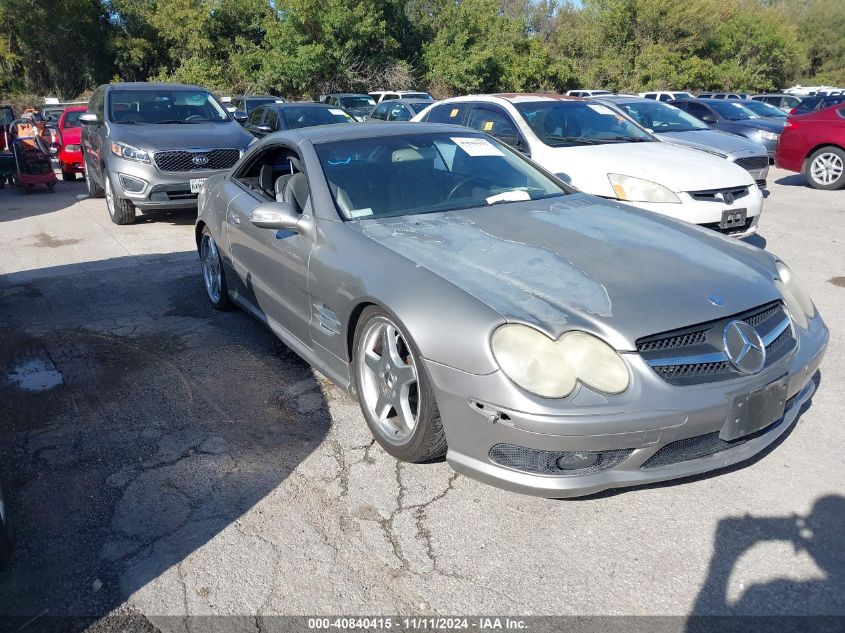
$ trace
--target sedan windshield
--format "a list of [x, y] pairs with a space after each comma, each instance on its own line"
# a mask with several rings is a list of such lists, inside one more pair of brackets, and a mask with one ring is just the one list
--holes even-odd
[[395, 135], [320, 143], [315, 148], [337, 207], [345, 219], [351, 220], [448, 211], [567, 195], [567, 191], [515, 153], [493, 139], [469, 131], [463, 132]]
[[721, 102], [717, 101], [709, 102], [708, 105], [725, 119], [733, 121], [756, 119], [760, 118], [757, 114], [746, 108], [743, 103], [739, 103], [738, 100], [726, 100]]
[[80, 119], [81, 115], [85, 113], [85, 110], [74, 110], [72, 111], [67, 111], [64, 116], [63, 127], [64, 129], [72, 128], [76, 128], [81, 127], [81, 123]]
[[429, 101], [433, 100], [431, 95], [425, 92], [417, 93], [408, 92], [402, 94], [402, 98], [407, 99], [418, 99], [429, 100]]
[[684, 132], [710, 129], [707, 125], [696, 118], [673, 106], [657, 101], [650, 100], [646, 102], [640, 102], [618, 103], [620, 108], [645, 128], [653, 130], [657, 133]]
[[748, 100], [741, 105], [747, 109], [762, 117], [773, 117], [784, 118], [787, 116], [784, 111], [765, 102], [750, 100]]
[[605, 105], [581, 101], [535, 101], [514, 104], [517, 109], [540, 140], [551, 147], [562, 147], [627, 142], [646, 142], [654, 140], [649, 134], [617, 112]]
[[339, 123], [351, 123], [355, 121], [345, 112], [341, 109], [337, 108], [313, 106], [305, 106], [303, 107], [290, 107], [282, 109], [282, 114], [289, 129], [294, 129]]
[[340, 97], [338, 100], [342, 107], [350, 109], [360, 109], [374, 107], [376, 104], [372, 98], [368, 96], [354, 96], [350, 97]]
[[146, 89], [142, 90], [113, 90], [109, 95], [109, 117], [111, 121], [119, 123], [158, 124], [187, 124], [213, 122], [227, 122], [231, 119], [223, 107], [208, 91], [200, 90]]

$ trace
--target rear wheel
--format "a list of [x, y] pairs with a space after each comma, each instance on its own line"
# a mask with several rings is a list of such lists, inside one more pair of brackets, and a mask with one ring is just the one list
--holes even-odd
[[829, 146], [818, 149], [805, 161], [804, 174], [812, 188], [825, 190], [836, 190], [845, 186], [845, 151], [839, 147]]
[[89, 197], [94, 198], [102, 198], [105, 196], [103, 187], [94, 180], [92, 173], [86, 161], [85, 170], [85, 179]]
[[126, 225], [134, 223], [136, 215], [135, 206], [128, 200], [119, 198], [115, 195], [108, 172], [103, 172], [103, 177], [105, 185], [105, 194], [107, 206], [111, 220], [116, 224], [121, 225]]
[[76, 173], [74, 172], [66, 171], [62, 168], [62, 177], [64, 181], [75, 181], [76, 179]]
[[223, 265], [216, 243], [207, 225], [203, 230], [200, 245], [200, 255], [204, 285], [209, 301], [214, 308], [223, 311], [233, 310], [234, 305], [229, 297]]
[[447, 449], [445, 433], [431, 384], [415, 344], [394, 318], [381, 308], [372, 305], [363, 312], [356, 328], [354, 343], [353, 367], [356, 391], [366, 421], [377, 442], [396, 459], [412, 462], [425, 462], [441, 457]]

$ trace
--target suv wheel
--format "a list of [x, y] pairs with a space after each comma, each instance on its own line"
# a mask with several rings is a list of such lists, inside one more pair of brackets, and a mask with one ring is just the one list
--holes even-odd
[[85, 177], [86, 185], [89, 197], [94, 198], [104, 198], [104, 191], [100, 184], [95, 181], [86, 159], [85, 170]]
[[109, 174], [104, 171], [103, 176], [105, 187], [105, 194], [107, 206], [111, 220], [116, 224], [121, 225], [126, 225], [134, 223], [136, 214], [135, 207], [130, 200], [118, 198], [114, 193]]
[[804, 167], [804, 174], [812, 188], [825, 190], [836, 190], [845, 186], [845, 151], [837, 147], [828, 146], [821, 148], [812, 154], [806, 161]]

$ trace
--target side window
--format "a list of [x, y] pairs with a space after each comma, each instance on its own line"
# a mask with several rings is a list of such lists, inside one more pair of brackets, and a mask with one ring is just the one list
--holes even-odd
[[399, 98], [399, 94], [389, 93], [384, 95], [383, 100], [385, 101], [390, 100], [394, 100]]
[[264, 125], [269, 126], [274, 132], [279, 130], [279, 116], [277, 112], [271, 109], [267, 109], [264, 121]]
[[105, 92], [102, 87], [96, 90], [89, 103], [89, 109], [96, 114], [100, 121], [104, 121], [104, 102]]
[[396, 104], [391, 108], [388, 120], [395, 121], [408, 121], [412, 118], [412, 114], [406, 106], [402, 104]]
[[687, 102], [687, 111], [694, 116], [701, 118], [706, 116], [710, 113], [708, 109], [704, 106], [700, 104], [693, 102]]
[[665, 94], [661, 94], [659, 97], [659, 101], [663, 102], [670, 101], [671, 99], [671, 97], [669, 95]]
[[388, 106], [385, 104], [381, 104], [375, 108], [369, 118], [380, 120], [386, 120], [387, 116], [387, 110]]
[[452, 103], [434, 107], [429, 113], [426, 119], [427, 122], [439, 123], [462, 124], [466, 112], [469, 108], [469, 104], [461, 103]]
[[656, 99], [656, 94], [654, 93], [646, 93], [643, 98], [652, 99], [652, 100]]
[[301, 212], [305, 210], [310, 194], [307, 178], [303, 168], [301, 159], [295, 150], [280, 145], [268, 148], [259, 154], [234, 177], [262, 199], [289, 202], [293, 204]]
[[470, 114], [467, 126], [492, 135], [509, 145], [514, 146], [518, 145], [519, 139], [517, 129], [513, 122], [507, 114], [496, 108], [481, 106], [477, 106], [472, 109]]
[[247, 120], [247, 124], [255, 127], [260, 126], [264, 112], [264, 108], [257, 108], [250, 113]]
[[325, 102], [331, 105], [337, 105], [338, 101], [337, 97], [331, 96]]

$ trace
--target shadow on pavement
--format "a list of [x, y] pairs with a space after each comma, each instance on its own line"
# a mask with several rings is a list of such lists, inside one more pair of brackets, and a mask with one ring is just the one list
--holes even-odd
[[767, 245], [767, 239], [758, 233], [742, 239], [743, 241], [754, 246], [756, 246], [761, 249], [765, 249]]
[[778, 179], [775, 182], [780, 185], [787, 186], [793, 186], [808, 187], [807, 180], [803, 175], [799, 173], [795, 173]]
[[0, 278], [0, 323], [4, 340], [0, 351], [0, 463], [18, 532], [17, 549], [8, 568], [0, 572], [0, 620], [20, 626], [36, 618], [25, 630], [82, 630], [125, 602], [126, 598], [151, 583], [174, 583], [175, 613], [184, 612], [180, 562], [227, 530], [247, 529], [236, 524], [240, 517], [282, 484], [325, 437], [331, 421], [321, 387], [308, 366], [244, 312], [219, 313], [207, 305], [196, 262], [163, 262], [137, 257], [138, 265], [90, 273], [76, 265], [58, 267], [30, 285], [15, 285], [15, 278]]

